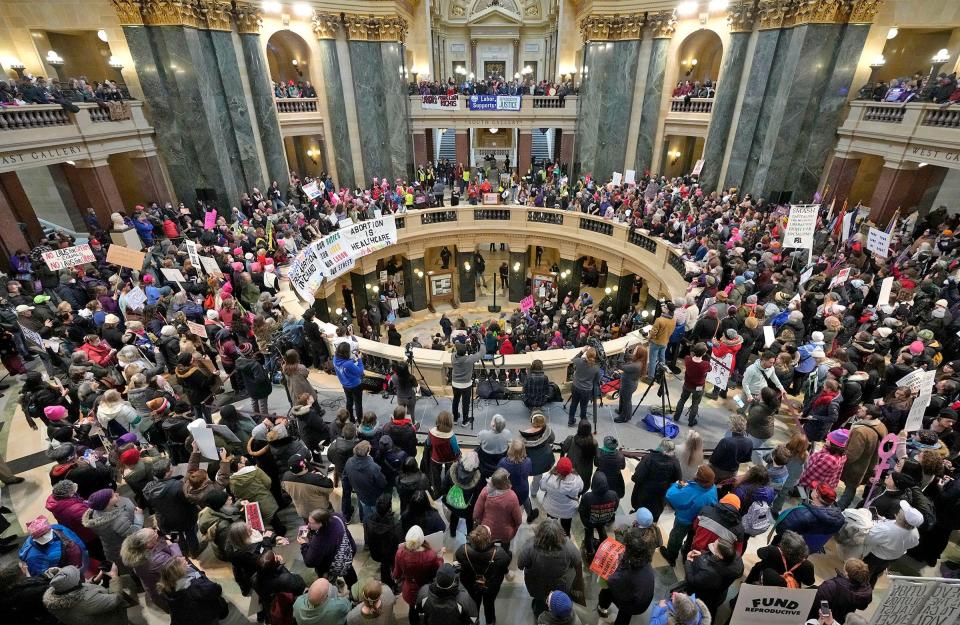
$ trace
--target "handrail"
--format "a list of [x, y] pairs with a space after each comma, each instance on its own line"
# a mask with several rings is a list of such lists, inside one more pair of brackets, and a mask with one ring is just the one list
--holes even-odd
[[711, 114], [714, 101], [714, 98], [696, 98], [672, 97], [670, 103], [670, 112], [682, 112]]

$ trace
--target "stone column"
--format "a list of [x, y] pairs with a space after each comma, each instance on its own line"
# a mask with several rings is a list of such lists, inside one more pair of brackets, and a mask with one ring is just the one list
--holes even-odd
[[418, 258], [405, 259], [403, 264], [404, 272], [404, 281], [405, 299], [410, 310], [414, 312], [426, 309], [428, 303], [427, 292], [426, 271], [424, 259], [422, 256]]
[[842, 205], [849, 195], [858, 172], [862, 159], [858, 156], [843, 156], [835, 155], [825, 184], [825, 193], [821, 201], [828, 203], [834, 201]]
[[85, 210], [88, 206], [93, 209], [102, 228], [109, 229], [112, 221], [111, 213], [121, 211], [125, 208], [108, 163], [104, 161], [77, 161], [76, 167], [68, 167], [64, 169], [69, 184], [74, 193], [77, 204]]
[[168, 189], [163, 174], [159, 158], [155, 152], [147, 155], [137, 156], [131, 155], [130, 160], [134, 173], [140, 186], [143, 199], [147, 202], [155, 201], [161, 206], [167, 202], [172, 202], [173, 198]]
[[525, 286], [527, 270], [529, 262], [529, 248], [524, 248], [521, 252], [509, 251], [509, 276], [508, 280], [509, 290], [509, 300], [512, 302], [520, 302], [526, 295], [526, 290]]
[[0, 265], [6, 270], [10, 269], [9, 260], [18, 250], [29, 251], [31, 247], [19, 225], [19, 219], [12, 200], [7, 194], [5, 187], [0, 186], [0, 251]]
[[[636, 279], [636, 275], [632, 273], [628, 273], [623, 275], [615, 276], [615, 281], [613, 284], [614, 313], [619, 317], [630, 310], [633, 290]], [[608, 278], [608, 285], [611, 282]]]
[[455, 255], [459, 282], [458, 299], [461, 303], [476, 301], [476, 271], [474, 265], [474, 254], [471, 250], [462, 251], [458, 248]]
[[871, 210], [869, 219], [881, 228], [885, 228], [899, 207], [902, 215], [908, 214], [919, 198], [916, 182], [920, 169], [916, 163], [907, 162], [897, 163], [886, 161], [876, 184], [870, 203]]
[[[520, 39], [514, 39], [512, 43], [513, 43], [513, 73], [507, 72], [508, 76], [512, 76], [514, 74], [518, 72], [522, 72], [522, 67], [520, 63]], [[532, 78], [536, 79], [536, 75]]]
[[0, 173], [0, 194], [4, 195], [12, 210], [14, 215], [19, 223], [25, 224], [26, 230], [25, 236], [31, 247], [37, 245], [43, 237], [43, 230], [30, 201], [15, 171]]
[[574, 151], [575, 133], [572, 131], [564, 132], [558, 131], [559, 147], [559, 151], [558, 151], [561, 163], [565, 164], [568, 168], [572, 165], [572, 161], [574, 156]]
[[644, 92], [634, 166], [634, 170], [641, 173], [651, 168], [654, 160], [654, 151], [662, 101], [668, 48], [676, 26], [676, 19], [671, 11], [663, 11], [648, 16], [653, 42]]
[[561, 258], [558, 264], [560, 269], [560, 275], [558, 278], [559, 303], [562, 303], [564, 298], [569, 295], [572, 301], [579, 297], [582, 274], [582, 265], [575, 259], [571, 259]]
[[245, 5], [238, 3], [235, 18], [240, 41], [242, 56], [249, 84], [255, 118], [263, 153], [265, 169], [270, 180], [266, 182], [266, 187], [274, 180], [278, 182], [281, 189], [285, 191], [288, 185], [288, 177], [289, 167], [287, 162], [276, 108], [274, 102], [269, 71], [262, 50], [259, 33], [260, 17], [258, 7], [254, 5]]
[[471, 52], [470, 63], [471, 63], [469, 72], [475, 73], [476, 78], [483, 79], [482, 73], [479, 68], [477, 62], [477, 50], [478, 40], [474, 39], [471, 39], [470, 44]]
[[[371, 282], [370, 275], [365, 275], [359, 271], [355, 271], [350, 274], [354, 303], [354, 311], [358, 319], [360, 315], [360, 311], [368, 307], [371, 301], [373, 284], [376, 284], [376, 272], [372, 273], [373, 279]], [[369, 284], [370, 289], [366, 288]]]
[[427, 150], [427, 139], [424, 132], [415, 132], [413, 135], [414, 159], [414, 166], [416, 167], [433, 160], [428, 157]]
[[313, 28], [318, 39], [317, 48], [323, 79], [323, 88], [318, 90], [318, 96], [326, 98], [328, 121], [325, 130], [328, 134], [327, 141], [331, 144], [339, 185], [351, 188], [356, 186], [356, 173], [354, 169], [353, 157], [344, 96], [343, 81], [340, 71], [340, 62], [335, 39], [340, 28], [340, 17], [330, 14], [317, 14], [314, 19]]
[[718, 80], [718, 85], [703, 155], [704, 165], [699, 178], [701, 185], [708, 190], [715, 189], [719, 179], [742, 78], [746, 60], [747, 49], [753, 26], [754, 12], [754, 0], [737, 0], [729, 5], [728, 23], [731, 31], [730, 43], [724, 53], [723, 64]]
[[469, 167], [470, 151], [470, 147], [469, 134], [465, 131], [456, 131], [455, 138], [456, 156], [458, 163], [464, 164], [464, 168]]
[[518, 134], [517, 157], [516, 167], [518, 172], [521, 176], [526, 174], [531, 165], [532, 157], [532, 133], [529, 131], [520, 130]]

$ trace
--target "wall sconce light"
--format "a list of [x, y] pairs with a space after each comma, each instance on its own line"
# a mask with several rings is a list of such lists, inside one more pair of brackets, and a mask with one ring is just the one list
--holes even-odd
[[50, 50], [47, 54], [46, 59], [45, 59], [48, 64], [54, 67], [59, 67], [63, 65], [65, 61], [56, 51]]
[[513, 266], [514, 273], [515, 272], [519, 272], [521, 267], [521, 266], [519, 262], [515, 262]]
[[644, 309], [641, 313], [641, 315], [643, 319], [647, 319], [649, 316], [649, 311], [645, 310]]
[[102, 29], [101, 29], [97, 31], [97, 36], [100, 41], [106, 43], [108, 42], [108, 37], [106, 31]]
[[338, 308], [335, 309], [335, 313], [338, 317], [342, 315], [343, 313], [343, 309], [338, 307]]
[[302, 63], [297, 59], [292, 59], [291, 62], [298, 76], [302, 78], [303, 75], [301, 67]]
[[377, 285], [375, 285], [372, 287], [372, 291], [375, 293], [379, 293], [380, 289], [381, 288]]
[[468, 75], [468, 77], [471, 81], [472, 80], [475, 78], [475, 74], [472, 72], [471, 71]]
[[520, 79], [521, 78], [521, 74], [518, 72], [514, 74], [514, 78], [516, 79]]
[[885, 60], [884, 55], [880, 54], [875, 57], [870, 64], [870, 68], [877, 68], [885, 66]]
[[949, 60], [950, 56], [948, 50], [944, 48], [945, 49], [940, 49], [937, 53], [931, 60], [935, 63], [945, 63]]
[[613, 290], [609, 287], [606, 287], [604, 291], [606, 295], [610, 295], [612, 291]]
[[469, 272], [471, 269], [471, 265], [469, 261], [464, 261], [463, 265], [465, 270], [465, 271]]
[[888, 30], [886, 38], [889, 40], [893, 39], [897, 37], [899, 33], [899, 29], [896, 27], [892, 27]]
[[306, 153], [311, 160], [314, 165], [318, 164], [317, 158], [319, 155], [319, 151], [313, 148], [309, 148]]
[[522, 71], [522, 74], [525, 75], [531, 74], [533, 71], [531, 67], [529, 66], [525, 66]]
[[372, 289], [372, 285], [368, 283], [365, 286], [366, 290], [370, 290]]
[[459, 75], [465, 75], [466, 73], [466, 69], [462, 66], [457, 66], [455, 69], [455, 73]]
[[419, 269], [417, 269], [416, 272], [415, 272], [418, 278], [422, 279], [424, 276], [425, 275], [423, 271]]
[[118, 71], [122, 70], [124, 66], [120, 60], [115, 56], [110, 56], [108, 63], [110, 67]]
[[22, 80], [24, 77], [24, 73], [25, 65], [18, 59], [10, 59], [4, 64], [9, 68], [14, 70], [18, 74], [18, 79]]
[[669, 156], [671, 157], [671, 165], [676, 164], [682, 155], [681, 151], [676, 150], [669, 152]]

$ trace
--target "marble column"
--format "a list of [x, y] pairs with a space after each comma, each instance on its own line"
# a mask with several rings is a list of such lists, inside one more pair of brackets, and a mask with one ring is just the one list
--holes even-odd
[[560, 161], [568, 167], [571, 165], [574, 155], [574, 151], [575, 133], [572, 131], [564, 132], [558, 131], [557, 137], [559, 141], [559, 150], [555, 153], [559, 154]]
[[704, 163], [699, 180], [704, 189], [711, 190], [715, 189], [719, 179], [731, 126], [733, 122], [733, 115], [741, 83], [750, 36], [750, 32], [732, 32], [727, 50], [725, 51], [707, 137], [705, 141], [703, 155]]
[[404, 283], [405, 297], [407, 304], [411, 311], [415, 312], [426, 309], [428, 302], [426, 286], [426, 271], [424, 259], [422, 256], [418, 258], [404, 259], [403, 265], [404, 275]]
[[351, 288], [353, 292], [354, 306], [354, 311], [358, 319], [361, 310], [368, 308], [371, 303], [375, 301], [372, 289], [373, 285], [377, 284], [377, 276], [375, 271], [370, 274], [365, 275], [359, 271], [355, 271], [350, 274], [351, 282]]
[[653, 40], [644, 91], [634, 165], [634, 169], [641, 175], [652, 168], [657, 131], [658, 127], [663, 94], [663, 84], [666, 70], [667, 54], [670, 44], [670, 38], [661, 37]]
[[272, 87], [268, 69], [261, 47], [259, 34], [241, 32], [239, 36], [243, 59], [249, 83], [257, 129], [259, 133], [267, 173], [272, 181], [277, 181], [284, 192], [288, 185], [288, 167], [276, 109], [273, 98]]
[[[622, 315], [630, 310], [634, 285], [636, 280], [636, 275], [632, 273], [629, 273], [615, 277], [614, 287], [614, 312], [618, 318]], [[611, 282], [608, 278], [608, 284]]]
[[918, 209], [918, 213], [921, 218], [927, 215], [932, 207], [935, 200], [939, 194], [947, 175], [950, 170], [945, 167], [930, 165], [922, 169], [922, 186], [923, 192], [916, 204]]
[[25, 191], [15, 170], [8, 172], [0, 173], [0, 194], [5, 196], [18, 222], [24, 225], [26, 229], [25, 236], [31, 246], [38, 244], [43, 237], [43, 229], [32, 206], [29, 197]]
[[456, 131], [455, 138], [456, 157], [458, 163], [463, 164], [465, 168], [469, 166], [470, 152], [470, 138], [468, 132], [464, 131]]
[[6, 270], [10, 269], [9, 260], [18, 250], [29, 251], [31, 247], [19, 225], [19, 220], [13, 203], [3, 186], [0, 186], [0, 251], [0, 265]]
[[332, 144], [335, 164], [339, 180], [336, 182], [341, 186], [353, 188], [358, 185], [353, 164], [353, 157], [348, 126], [339, 58], [335, 39], [319, 39], [316, 43], [317, 54], [319, 58], [324, 82], [321, 92], [327, 101], [328, 123], [324, 130], [328, 133], [327, 139]]
[[140, 186], [142, 196], [145, 202], [155, 201], [160, 205], [174, 201], [165, 182], [159, 158], [156, 154], [142, 156], [131, 156], [130, 161], [135, 175]]
[[908, 162], [900, 163], [885, 162], [878, 179], [869, 205], [871, 209], [869, 219], [881, 228], [885, 228], [897, 209], [901, 209], [901, 215], [908, 214], [920, 196], [916, 185], [919, 168], [917, 164]]
[[564, 298], [569, 296], [572, 301], [579, 297], [582, 274], [582, 265], [577, 260], [561, 258], [558, 264], [560, 269], [560, 276], [558, 279], [559, 302], [562, 303]]
[[858, 172], [862, 159], [856, 156], [848, 157], [834, 156], [825, 184], [825, 192], [821, 201], [828, 203], [835, 202], [841, 205], [848, 197]]
[[508, 280], [509, 292], [509, 300], [512, 302], [520, 302], [526, 295], [526, 280], [530, 254], [528, 247], [519, 252], [509, 251], [509, 276]]
[[109, 166], [105, 161], [96, 161], [90, 162], [78, 161], [75, 167], [69, 167], [64, 170], [67, 175], [67, 180], [74, 192], [75, 198], [79, 206], [93, 208], [99, 223], [105, 230], [111, 226], [111, 213], [125, 210], [123, 202]]
[[421, 132], [415, 132], [413, 135], [414, 159], [415, 166], [420, 166], [434, 159], [428, 157], [427, 150], [427, 139], [425, 133]]
[[584, 65], [588, 67], [581, 84], [579, 99], [577, 158], [579, 169], [574, 171], [580, 175], [590, 174], [596, 180], [607, 180], [615, 170], [622, 171], [625, 161], [627, 147], [626, 130], [629, 126], [640, 45], [639, 40], [589, 42], [584, 46]]
[[458, 248], [455, 256], [457, 264], [458, 279], [459, 283], [458, 294], [458, 299], [460, 303], [472, 302], [476, 302], [476, 271], [474, 265], [474, 254], [471, 250], [462, 251]]
[[529, 131], [520, 130], [518, 134], [517, 157], [516, 167], [520, 175], [525, 175], [528, 170], [531, 166], [532, 160], [532, 133]]

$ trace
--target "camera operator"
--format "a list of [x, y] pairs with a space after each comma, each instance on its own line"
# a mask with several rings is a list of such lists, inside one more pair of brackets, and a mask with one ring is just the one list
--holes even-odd
[[477, 362], [486, 355], [487, 351], [485, 344], [481, 341], [476, 328], [472, 328], [468, 331], [471, 342], [477, 346], [478, 351], [468, 355], [467, 346], [462, 343], [456, 344], [456, 350], [452, 358], [452, 370], [453, 404], [452, 408], [454, 423], [460, 419], [460, 409], [462, 405], [462, 425], [467, 425], [471, 422], [470, 409], [472, 397], [474, 367]]
[[691, 353], [684, 358], [684, 379], [681, 394], [677, 404], [673, 420], [678, 423], [682, 415], [684, 405], [689, 397], [692, 400], [688, 416], [688, 424], [691, 428], [697, 424], [698, 407], [703, 396], [707, 376], [712, 368], [710, 360], [706, 357], [708, 349], [706, 343], [698, 342], [691, 349]]
[[576, 423], [574, 416], [578, 405], [580, 409], [580, 420], [586, 419], [587, 404], [592, 400], [600, 382], [600, 369], [597, 352], [593, 347], [589, 347], [573, 359], [574, 370], [571, 387], [571, 397], [569, 403], [568, 426], [573, 427]]
[[628, 360], [623, 363], [621, 370], [618, 415], [614, 420], [617, 424], [629, 422], [632, 416], [632, 397], [639, 385], [640, 378], [644, 371], [646, 363], [642, 359], [640, 345], [626, 351]]

